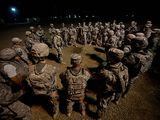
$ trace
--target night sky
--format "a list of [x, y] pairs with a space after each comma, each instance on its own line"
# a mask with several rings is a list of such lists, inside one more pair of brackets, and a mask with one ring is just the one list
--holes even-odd
[[31, 17], [45, 17], [57, 15], [58, 16], [65, 16], [69, 14], [74, 15], [74, 14], [81, 15], [93, 15], [109, 17], [119, 17], [124, 16], [128, 14], [130, 15], [134, 14], [136, 16], [141, 18], [145, 18], [157, 20], [160, 20], [160, 12], [159, 14], [160, 9], [158, 8], [160, 8], [158, 3], [152, 0], [152, 1], [141, 2], [138, 2], [142, 0], [127, 0], [127, 2], [123, 0], [73, 0], [0, 0], [0, 17], [4, 18], [5, 19], [9, 18], [10, 14], [11, 14], [9, 9], [12, 5], [13, 6], [17, 7], [18, 11], [18, 15], [20, 18]]

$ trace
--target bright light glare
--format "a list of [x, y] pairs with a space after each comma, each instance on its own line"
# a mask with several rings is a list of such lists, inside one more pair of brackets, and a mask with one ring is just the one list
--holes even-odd
[[16, 12], [16, 8], [12, 7], [11, 10], [12, 12]]

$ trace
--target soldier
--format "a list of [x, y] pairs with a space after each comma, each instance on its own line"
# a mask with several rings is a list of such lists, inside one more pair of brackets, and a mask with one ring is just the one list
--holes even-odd
[[152, 28], [152, 22], [151, 21], [147, 21], [143, 30], [144, 33], [146, 38], [148, 38], [146, 39], [150, 38], [152, 33], [153, 33]]
[[88, 26], [86, 26], [85, 22], [83, 22], [83, 26], [82, 29], [83, 35], [84, 45], [87, 45], [87, 36], [88, 30]]
[[26, 34], [25, 45], [26, 47], [29, 52], [31, 51], [32, 46], [34, 43], [32, 36], [30, 31], [26, 31], [25, 36]]
[[92, 40], [90, 43], [90, 46], [93, 42], [95, 45], [98, 45], [98, 37], [99, 29], [96, 23], [95, 24], [95, 25], [92, 32], [91, 36]]
[[138, 32], [137, 23], [138, 22], [132, 21], [130, 26], [128, 27], [127, 32], [128, 33], [133, 34], [137, 32]]
[[34, 27], [32, 26], [30, 27], [31, 37], [32, 37], [34, 42], [40, 42], [40, 39], [37, 35]]
[[107, 109], [108, 105], [111, 101], [116, 102], [114, 103], [118, 104], [119, 99], [121, 95], [125, 90], [126, 87], [128, 83], [128, 79], [129, 77], [128, 73], [128, 69], [121, 61], [124, 56], [124, 52], [122, 50], [115, 48], [111, 48], [108, 50], [107, 57], [107, 65], [104, 64], [102, 68], [100, 69], [101, 83], [98, 95], [97, 96], [97, 117], [100, 119], [103, 114]]
[[21, 60], [21, 58], [16, 54], [15, 50], [14, 50], [10, 48], [6, 48], [0, 51], [0, 119], [3, 120], [13, 120], [17, 119], [24, 120], [31, 120], [31, 112], [30, 108], [19, 100], [24, 94], [25, 92], [23, 88], [24, 88], [24, 84], [23, 84], [27, 78], [29, 72], [28, 71], [28, 65]]
[[63, 59], [62, 57], [63, 53], [62, 54], [63, 43], [64, 45], [63, 40], [60, 35], [60, 30], [58, 29], [56, 29], [56, 34], [53, 39], [53, 43], [55, 50], [56, 48], [57, 53], [57, 57], [59, 62], [62, 63]]
[[32, 53], [32, 56], [36, 57], [38, 61], [38, 62], [30, 67], [29, 83], [33, 91], [34, 95], [41, 97], [47, 97], [49, 101], [52, 105], [53, 113], [53, 117], [55, 118], [59, 111], [58, 95], [57, 90], [56, 70], [56, 68], [50, 64], [47, 64], [46, 60], [45, 59], [49, 54], [49, 48], [46, 44], [42, 43], [35, 43], [37, 44], [33, 45], [31, 53]]
[[89, 22], [88, 26], [88, 30], [87, 35], [88, 41], [90, 44], [91, 40], [91, 36], [93, 29], [93, 27], [92, 22]]
[[53, 39], [56, 33], [56, 28], [55, 30], [54, 24], [50, 23], [52, 24], [50, 24], [49, 33], [51, 37], [51, 41]]
[[87, 85], [87, 82], [90, 77], [90, 75], [88, 71], [81, 67], [82, 59], [80, 55], [78, 54], [72, 54], [71, 57], [71, 63], [72, 67], [68, 67], [66, 71], [63, 73], [61, 75], [62, 82], [66, 93], [67, 109], [67, 116], [69, 116], [70, 117], [72, 112], [73, 108], [72, 108], [75, 102], [78, 102], [80, 105], [80, 110], [82, 115], [84, 116], [85, 114], [85, 106], [84, 102], [85, 94], [85, 89]]
[[158, 49], [160, 41], [160, 29], [157, 29], [157, 28], [153, 30], [153, 34], [148, 40], [149, 44], [148, 49], [149, 49], [154, 52], [156, 52], [157, 48]]
[[12, 50], [13, 48], [16, 52], [18, 56], [19, 54], [19, 58], [20, 56], [22, 60], [28, 64], [30, 63], [27, 53], [27, 51], [25, 47], [23, 46], [22, 45], [22, 40], [20, 38], [16, 37], [12, 38], [12, 44], [13, 42]]
[[73, 24], [71, 24], [69, 31], [69, 39], [70, 37], [69, 44], [71, 45], [75, 45], [73, 46], [77, 47], [76, 38], [77, 40], [77, 32], [75, 28], [74, 29]]
[[106, 42], [107, 44], [108, 36], [108, 32], [106, 28], [103, 33], [102, 44], [102, 46], [106, 47], [105, 46]]
[[111, 25], [111, 30], [113, 30], [113, 32], [116, 28], [116, 21], [115, 19]]
[[[145, 72], [150, 68], [153, 58], [153, 54], [147, 50], [146, 49], [148, 45], [148, 41], [146, 40], [146, 36], [145, 38], [143, 33], [137, 33], [139, 34], [138, 36], [136, 36], [133, 40], [132, 38], [131, 51], [127, 54], [126, 54], [123, 60], [123, 63], [128, 67], [129, 73], [130, 76], [128, 85], [125, 92], [123, 96], [126, 97], [126, 95], [130, 89], [135, 80], [137, 79], [139, 74], [141, 74]], [[139, 36], [140, 34], [141, 34], [141, 36]]]
[[62, 24], [62, 29], [61, 30], [62, 38], [64, 42], [64, 46], [68, 46], [69, 32], [68, 28], [64, 26], [66, 25], [63, 23]]
[[38, 25], [38, 31], [37, 29], [36, 33], [39, 38], [40, 42], [45, 42], [45, 35], [44, 31], [41, 26], [42, 25]]
[[111, 31], [108, 31], [108, 39], [105, 45], [105, 49], [107, 53], [108, 49], [113, 47], [116, 48], [118, 47], [117, 44], [118, 41], [116, 36], [115, 35], [113, 30], [109, 30]]
[[132, 40], [134, 40], [136, 36], [133, 34], [129, 34], [125, 37], [127, 38], [124, 40], [123, 46], [123, 50], [125, 54], [127, 54], [131, 52], [131, 48]]
[[78, 23], [78, 25], [76, 29], [77, 31], [77, 41], [82, 44], [82, 40], [83, 36], [82, 38], [83, 34], [83, 30], [81, 24], [82, 23]]

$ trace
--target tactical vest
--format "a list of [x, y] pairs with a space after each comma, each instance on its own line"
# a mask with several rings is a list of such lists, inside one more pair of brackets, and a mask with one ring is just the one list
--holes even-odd
[[113, 73], [116, 77], [117, 78], [116, 85], [114, 87], [115, 91], [117, 91], [124, 92], [126, 87], [128, 83], [129, 76], [128, 72], [128, 68], [124, 65], [121, 63], [119, 64], [117, 65], [119, 66], [111, 66], [110, 65], [109, 70], [113, 72]]
[[29, 76], [29, 81], [35, 95], [50, 95], [51, 92], [55, 90], [55, 78], [56, 80], [55, 75], [55, 67], [54, 67], [51, 65], [45, 64], [43, 68], [39, 71], [41, 72], [36, 72], [39, 70], [37, 70], [35, 65], [31, 66], [30, 69], [31, 74]]
[[16, 61], [0, 61], [0, 71], [2, 75], [4, 78], [4, 79], [14, 81], [16, 84], [21, 85], [22, 83], [27, 77], [29, 73], [29, 71], [28, 67], [25, 63], [18, 61], [20, 62]]
[[71, 70], [72, 69], [67, 69], [66, 73], [65, 77], [66, 75], [67, 92], [68, 98], [72, 100], [77, 100], [84, 99], [85, 95], [85, 89], [87, 84], [87, 80], [89, 79], [87, 75], [87, 71], [86, 71], [82, 68], [80, 72], [76, 75], [73, 74]]

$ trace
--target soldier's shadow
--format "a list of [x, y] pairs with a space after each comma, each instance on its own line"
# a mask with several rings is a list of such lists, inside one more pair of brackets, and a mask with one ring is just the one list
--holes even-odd
[[99, 56], [95, 54], [91, 54], [87, 53], [86, 55], [90, 57], [92, 59], [98, 62], [99, 64], [99, 65], [105, 61], [104, 59]]
[[94, 50], [98, 52], [105, 53], [106, 53], [105, 50], [105, 48], [95, 47]]
[[58, 63], [59, 63], [58, 59], [56, 55], [57, 54], [51, 53], [50, 53], [48, 57], [49, 60], [53, 60]]

